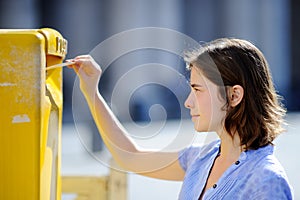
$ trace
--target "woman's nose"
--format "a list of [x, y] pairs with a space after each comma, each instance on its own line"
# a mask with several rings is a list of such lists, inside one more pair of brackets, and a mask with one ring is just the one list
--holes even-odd
[[193, 104], [192, 97], [193, 93], [192, 95], [192, 91], [191, 91], [188, 96], [187, 99], [186, 99], [184, 104], [186, 108], [190, 109], [191, 107], [192, 109]]

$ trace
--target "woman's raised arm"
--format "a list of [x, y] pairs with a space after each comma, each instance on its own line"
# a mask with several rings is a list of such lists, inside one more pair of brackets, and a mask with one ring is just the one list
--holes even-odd
[[181, 167], [178, 160], [178, 152], [158, 152], [139, 148], [129, 136], [129, 135], [109, 107], [99, 92], [98, 87], [99, 82], [102, 72], [101, 68], [90, 55], [82, 55], [70, 60], [68, 60], [76, 63], [69, 66], [75, 70], [80, 80], [80, 88], [85, 97], [100, 134], [106, 146], [118, 164], [124, 169], [132, 172], [151, 177], [168, 180], [182, 180], [185, 173]]

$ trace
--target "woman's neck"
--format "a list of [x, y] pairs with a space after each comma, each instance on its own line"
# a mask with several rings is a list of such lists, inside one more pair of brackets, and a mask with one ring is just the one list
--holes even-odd
[[243, 148], [240, 143], [240, 138], [238, 134], [237, 133], [232, 137], [225, 131], [221, 133], [223, 134], [219, 134], [219, 136], [221, 140], [220, 153], [221, 153], [220, 156], [221, 158], [235, 161], [239, 158], [240, 155], [243, 150]]

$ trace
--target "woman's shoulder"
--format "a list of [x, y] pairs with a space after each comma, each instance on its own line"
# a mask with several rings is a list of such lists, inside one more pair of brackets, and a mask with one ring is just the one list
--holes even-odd
[[[254, 199], [262, 199], [266, 197], [267, 197], [271, 199], [293, 199], [293, 190], [291, 185], [281, 165], [272, 161], [271, 163], [269, 159], [265, 164], [263, 164], [259, 165], [256, 171], [256, 173], [253, 173], [253, 177], [248, 180], [248, 188], [251, 188], [247, 191], [252, 191], [252, 196], [253, 194]], [[256, 187], [255, 191], [251, 190]]]
[[279, 161], [274, 154], [274, 148], [272, 145], [268, 145], [257, 150], [253, 150], [253, 152], [248, 154], [248, 162], [246, 167], [249, 172], [249, 177], [252, 173], [253, 178], [256, 179], [256, 182], [262, 181], [266, 182], [267, 181], [278, 181], [287, 180], [287, 176], [285, 171], [283, 167]]
[[[247, 187], [240, 193], [247, 193], [248, 195], [258, 197], [254, 199], [262, 199], [265, 197], [275, 197], [271, 199], [292, 199], [292, 188], [288, 180], [285, 170], [281, 164], [275, 156], [273, 152], [274, 147], [272, 145], [268, 145], [268, 146], [255, 150], [249, 152], [248, 157], [245, 161], [247, 161], [244, 166], [239, 172], [239, 180], [244, 187]], [[255, 188], [255, 190], [252, 189]]]
[[266, 156], [263, 160], [262, 158], [261, 162], [257, 164], [257, 175], [262, 178], [266, 180], [279, 181], [286, 180], [288, 179], [285, 171], [283, 167], [279, 161], [275, 156], [274, 154]]

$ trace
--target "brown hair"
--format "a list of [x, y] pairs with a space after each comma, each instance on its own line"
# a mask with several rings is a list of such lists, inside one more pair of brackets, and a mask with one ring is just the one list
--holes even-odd
[[[232, 135], [236, 132], [240, 135], [241, 145], [245, 145], [247, 149], [255, 149], [270, 144], [284, 129], [282, 128], [283, 118], [286, 112], [280, 101], [281, 98], [276, 93], [267, 62], [261, 51], [248, 41], [239, 39], [221, 38], [206, 44], [196, 51], [186, 52], [185, 61], [189, 63], [189, 67], [195, 66], [211, 81], [220, 87], [221, 95], [227, 101], [226, 106], [227, 112], [224, 123], [225, 130]], [[233, 86], [238, 84], [244, 88], [244, 96], [240, 104], [233, 108], [229, 108], [226, 86]]]

